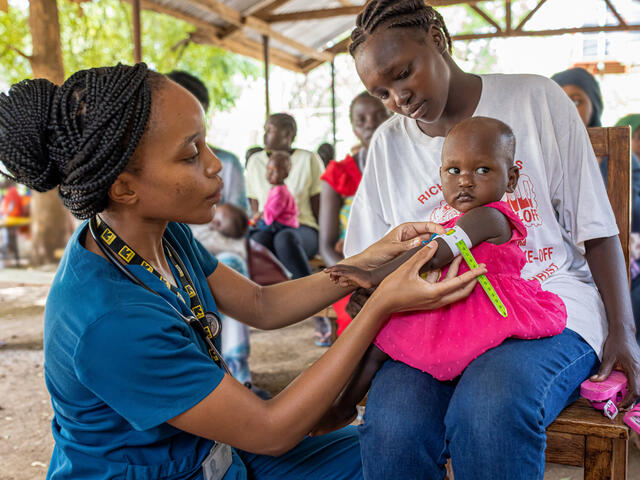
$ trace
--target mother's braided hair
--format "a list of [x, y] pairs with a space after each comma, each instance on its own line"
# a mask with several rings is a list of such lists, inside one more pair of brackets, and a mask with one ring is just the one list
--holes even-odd
[[432, 7], [425, 4], [424, 0], [371, 0], [357, 17], [356, 22], [356, 27], [351, 34], [352, 42], [349, 47], [350, 54], [354, 56], [357, 48], [382, 25], [385, 29], [396, 28], [418, 28], [428, 31], [430, 27], [434, 26], [441, 30], [446, 39], [449, 53], [453, 50], [450, 36], [442, 16]]
[[151, 109], [151, 87], [161, 75], [148, 70], [144, 63], [133, 66], [119, 65], [112, 67], [97, 68], [76, 72], [60, 88], [45, 79], [26, 80], [12, 86], [7, 95], [0, 93], [0, 161], [8, 171], [4, 175], [37, 191], [44, 192], [59, 185], [59, 195], [66, 207], [79, 219], [90, 218], [107, 206], [109, 188], [128, 164], [145, 131]]

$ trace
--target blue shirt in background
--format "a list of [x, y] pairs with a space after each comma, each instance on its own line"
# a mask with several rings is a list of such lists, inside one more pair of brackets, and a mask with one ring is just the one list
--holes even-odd
[[[53, 479], [106, 479], [111, 478], [144, 479], [170, 478], [175, 479], [202, 478], [199, 468], [214, 442], [176, 429], [165, 422], [186, 411], [204, 399], [222, 380], [224, 373], [209, 357], [201, 339], [161, 298], [133, 283], [105, 259], [85, 249], [81, 244], [89, 231], [85, 221], [72, 236], [60, 264], [47, 300], [44, 330], [45, 380], [51, 396], [54, 413], [52, 428], [55, 444], [47, 477]], [[165, 234], [188, 269], [205, 309], [218, 312], [206, 278], [217, 268], [217, 261], [194, 240], [188, 227], [171, 222]], [[187, 316], [192, 312], [161, 281], [140, 266], [127, 266], [130, 271]], [[234, 451], [234, 465], [224, 478], [245, 478], [246, 471]]]
[[220, 174], [224, 184], [221, 203], [231, 203], [241, 208], [250, 214], [249, 204], [246, 193], [246, 187], [244, 175], [244, 170], [238, 158], [232, 153], [216, 147], [212, 147], [214, 154], [220, 159], [223, 168]]

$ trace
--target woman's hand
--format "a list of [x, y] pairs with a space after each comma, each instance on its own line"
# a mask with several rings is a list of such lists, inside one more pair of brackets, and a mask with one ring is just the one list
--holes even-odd
[[590, 380], [597, 382], [605, 380], [614, 368], [623, 371], [627, 377], [628, 383], [627, 393], [625, 397], [618, 406], [623, 409], [631, 406], [640, 396], [640, 348], [632, 335], [624, 332], [610, 332], [604, 344], [602, 362], [597, 374], [592, 376]]
[[352, 265], [368, 270], [373, 269], [391, 260], [402, 253], [418, 246], [424, 241], [429, 239], [433, 233], [443, 234], [445, 231], [444, 227], [434, 222], [408, 222], [397, 226], [377, 242], [372, 245], [359, 254], [344, 260], [343, 262]]
[[396, 312], [416, 310], [432, 310], [465, 298], [471, 293], [476, 284], [478, 276], [487, 273], [484, 265], [458, 276], [458, 271], [462, 258], [458, 257], [452, 262], [445, 278], [439, 281], [440, 271], [430, 271], [425, 280], [420, 275], [420, 270], [433, 256], [437, 249], [437, 243], [432, 241], [418, 252], [384, 280], [371, 296], [381, 302], [387, 312]]

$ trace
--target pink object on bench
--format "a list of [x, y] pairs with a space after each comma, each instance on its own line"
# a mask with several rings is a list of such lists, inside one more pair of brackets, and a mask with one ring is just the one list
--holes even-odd
[[640, 404], [638, 404], [623, 416], [623, 420], [626, 424], [636, 432], [640, 433]]
[[[619, 371], [612, 371], [608, 378], [602, 382], [594, 382], [587, 380], [582, 383], [580, 392], [583, 397], [590, 401], [593, 407], [597, 409], [602, 410], [604, 415], [611, 419], [615, 418], [618, 413], [618, 409], [616, 405], [625, 397], [627, 390], [627, 379], [624, 373]], [[623, 420], [627, 425], [635, 431], [640, 433], [640, 403], [624, 415]]]
[[623, 399], [626, 394], [627, 383], [627, 379], [624, 373], [619, 371], [612, 371], [608, 378], [601, 382], [593, 382], [590, 380], [586, 380], [581, 384], [580, 391], [581, 396], [590, 401], [595, 408], [602, 409], [610, 399], [617, 403]]

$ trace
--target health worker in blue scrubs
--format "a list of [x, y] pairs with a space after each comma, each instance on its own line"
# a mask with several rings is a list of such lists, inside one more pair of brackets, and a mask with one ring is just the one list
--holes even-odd
[[[185, 89], [141, 64], [78, 71], [59, 87], [43, 79], [22, 81], [0, 96], [0, 159], [8, 176], [40, 192], [56, 188], [63, 203], [78, 219], [86, 219], [68, 243], [46, 302], [44, 331], [45, 379], [53, 405], [52, 431], [55, 445], [47, 476], [51, 479], [357, 479], [362, 477], [359, 443], [352, 426], [321, 436], [308, 436], [340, 392], [390, 311], [436, 308], [469, 295], [484, 267], [456, 277], [457, 267], [441, 282], [425, 281], [417, 274], [436, 249], [431, 243], [381, 284], [349, 327], [327, 352], [271, 401], [261, 399], [227, 373], [217, 350], [218, 311], [258, 329], [272, 330], [302, 321], [353, 290], [334, 283], [323, 273], [263, 288], [218, 262], [194, 240], [187, 225], [211, 222], [213, 207], [221, 198], [220, 162], [207, 146], [204, 113], [198, 101]], [[344, 261], [368, 269], [385, 262], [443, 228], [425, 222], [401, 225], [361, 254]]]

